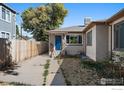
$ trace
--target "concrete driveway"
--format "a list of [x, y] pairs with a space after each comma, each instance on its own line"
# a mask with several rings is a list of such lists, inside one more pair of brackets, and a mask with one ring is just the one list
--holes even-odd
[[6, 71], [2, 72], [1, 70], [0, 75], [0, 81], [9, 82], [18, 82], [26, 84], [35, 85], [42, 85], [43, 83], [43, 75], [42, 77], [44, 70], [44, 64], [46, 64], [46, 60], [50, 59], [51, 61], [50, 60], [50, 65], [49, 72], [47, 80], [46, 85], [65, 85], [64, 77], [63, 76], [60, 69], [59, 70], [59, 66], [56, 61], [57, 60], [54, 60], [50, 58], [49, 57], [47, 54], [43, 54], [45, 55], [40, 55], [27, 60], [19, 63], [17, 66], [17, 68], [11, 71]]

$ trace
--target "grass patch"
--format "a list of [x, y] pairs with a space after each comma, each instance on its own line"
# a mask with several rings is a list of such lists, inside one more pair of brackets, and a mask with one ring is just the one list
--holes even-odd
[[45, 78], [48, 74], [48, 70], [45, 70], [43, 74], [43, 75]]
[[49, 73], [49, 70], [48, 70], [50, 66], [50, 59], [47, 59], [46, 62], [48, 62], [44, 65], [44, 69], [43, 78], [44, 76], [43, 80], [44, 80], [42, 85], [44, 85], [45, 87], [46, 83], [47, 77]]
[[48, 62], [44, 65], [44, 69], [48, 69], [50, 65], [50, 63]]

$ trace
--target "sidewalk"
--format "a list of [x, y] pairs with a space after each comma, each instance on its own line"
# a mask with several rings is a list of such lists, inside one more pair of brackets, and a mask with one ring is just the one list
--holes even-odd
[[57, 81], [53, 84], [53, 79], [54, 79], [56, 74], [52, 74], [51, 72], [57, 72], [59, 68], [59, 66], [55, 60], [48, 58], [50, 57], [46, 54], [43, 55], [40, 55], [25, 61], [19, 63], [17, 69], [13, 70], [13, 72], [11, 73], [0, 72], [0, 81], [9, 82], [18, 82], [26, 84], [35, 85], [42, 85], [43, 83], [43, 77], [42, 75], [44, 71], [44, 64], [46, 64], [46, 60], [49, 59], [51, 60], [50, 65], [50, 69], [49, 67], [50, 75], [49, 73], [48, 78], [47, 85], [61, 85], [65, 84], [64, 79], [62, 73], [59, 73], [59, 78], [55, 80]]
[[66, 85], [64, 78], [64, 77], [58, 64], [56, 60], [51, 60], [51, 64], [49, 69], [48, 82], [47, 80], [46, 85], [57, 85], [58, 86], [59, 85], [64, 86], [62, 85]]

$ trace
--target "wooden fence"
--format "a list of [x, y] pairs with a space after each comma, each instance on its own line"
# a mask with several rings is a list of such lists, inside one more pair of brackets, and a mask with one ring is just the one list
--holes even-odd
[[[18, 62], [22, 61], [26, 59], [28, 59], [34, 56], [44, 53], [48, 51], [48, 43], [46, 42], [38, 42], [34, 41], [18, 40], [12, 40], [10, 41], [6, 39], [1, 39], [0, 37], [0, 63], [4, 63], [13, 61], [14, 62]], [[12, 61], [9, 61], [10, 60]]]
[[14, 60], [16, 62], [22, 61], [23, 60], [28, 59], [34, 56], [44, 53], [48, 51], [48, 46], [47, 42], [39, 42], [33, 41], [19, 40], [13, 40], [12, 43], [12, 60]]

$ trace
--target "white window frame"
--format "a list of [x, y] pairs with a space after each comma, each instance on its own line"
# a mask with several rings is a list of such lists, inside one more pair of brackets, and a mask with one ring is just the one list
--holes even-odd
[[[124, 24], [124, 20], [123, 20], [115, 24], [114, 25], [114, 31], [113, 29], [114, 33], [114, 49], [117, 50], [124, 50], [124, 48], [121, 48], [120, 46], [121, 42], [120, 44], [120, 38], [118, 38], [118, 41], [116, 41], [116, 32], [117, 28], [115, 28], [116, 25], [120, 26], [123, 22]], [[118, 31], [118, 37], [121, 37], [120, 36], [120, 28], [118, 28], [119, 33]], [[118, 42], [118, 45], [115, 44]], [[118, 46], [118, 47], [117, 48], [117, 46]]]
[[[10, 10], [2, 6], [0, 6], [0, 20], [10, 23], [11, 23], [11, 17], [12, 15]], [[2, 16], [2, 8], [6, 9], [5, 10], [6, 19], [3, 19]], [[7, 11], [9, 11], [10, 15], [10, 20], [8, 20]]]
[[[11, 20], [11, 12], [8, 10], [6, 10], [6, 18], [9, 23]], [[9, 17], [8, 19], [8, 15], [9, 13]]]
[[0, 31], [0, 38], [2, 38], [2, 32], [4, 32], [5, 33], [5, 38], [7, 38], [7, 35], [6, 34], [9, 34], [9, 38], [7, 39], [11, 39], [11, 33], [6, 31]]
[[[6, 20], [6, 10], [3, 6], [2, 8], [2, 19], [5, 20]], [[4, 12], [5, 16], [4, 15], [5, 19], [3, 19], [3, 10], [4, 8]]]
[[[87, 46], [92, 46], [93, 42], [93, 37], [92, 33], [93, 35], [93, 31], [91, 30], [87, 32], [86, 37]], [[91, 36], [90, 38], [87, 36], [90, 34]], [[88, 42], [89, 39], [90, 41], [90, 39], [91, 38], [91, 40], [92, 41]]]
[[66, 39], [66, 44], [69, 45], [82, 45], [83, 43], [83, 36], [81, 34], [66, 34], [66, 36], [70, 35], [68, 36], [79, 36], [80, 35], [82, 38], [82, 42], [80, 43], [73, 43], [75, 44], [71, 43], [70, 44], [70, 39], [68, 44], [67, 41], [67, 37]]

